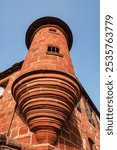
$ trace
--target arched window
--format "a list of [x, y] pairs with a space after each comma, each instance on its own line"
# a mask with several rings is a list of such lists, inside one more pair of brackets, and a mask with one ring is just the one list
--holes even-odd
[[50, 28], [49, 31], [53, 32], [57, 32], [57, 30], [53, 28]]

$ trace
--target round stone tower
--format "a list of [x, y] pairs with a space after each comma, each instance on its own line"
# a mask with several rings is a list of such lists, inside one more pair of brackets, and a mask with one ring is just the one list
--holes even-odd
[[31, 132], [34, 132], [38, 143], [47, 143], [54, 144], [57, 140], [57, 136], [62, 129], [65, 123], [71, 115], [73, 110], [77, 103], [80, 99], [80, 86], [77, 80], [75, 75], [70, 57], [69, 51], [72, 45], [72, 40], [73, 40], [71, 31], [67, 24], [61, 20], [57, 18], [51, 17], [45, 17], [39, 19], [32, 23], [27, 31], [26, 36], [26, 45], [29, 50], [25, 60], [22, 67], [19, 75], [12, 85], [12, 94], [17, 104], [20, 113], [24, 121], [28, 126]]

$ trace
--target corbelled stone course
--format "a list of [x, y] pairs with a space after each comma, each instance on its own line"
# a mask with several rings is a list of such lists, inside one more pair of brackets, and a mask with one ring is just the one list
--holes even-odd
[[63, 73], [56, 71], [34, 71], [36, 72], [32, 72], [22, 75], [24, 76], [21, 76], [14, 82], [12, 91], [15, 99], [18, 104], [18, 108], [23, 116], [31, 131], [34, 132], [39, 143], [49, 143], [54, 144], [54, 143], [57, 139], [57, 135], [60, 131], [70, 116], [75, 106], [80, 98], [80, 93], [79, 84], [75, 78], [65, 73]]

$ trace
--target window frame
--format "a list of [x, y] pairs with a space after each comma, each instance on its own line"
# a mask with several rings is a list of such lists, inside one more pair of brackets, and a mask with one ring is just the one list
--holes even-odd
[[48, 46], [48, 52], [57, 53], [59, 54], [60, 50], [58, 47], [54, 46], [50, 46], [52, 45]]
[[[58, 56], [63, 57], [63, 56], [64, 55], [59, 52], [61, 51], [59, 47], [54, 45], [49, 45], [47, 46], [47, 50], [46, 54], [49, 55], [54, 55]], [[55, 47], [55, 52], [54, 50]]]

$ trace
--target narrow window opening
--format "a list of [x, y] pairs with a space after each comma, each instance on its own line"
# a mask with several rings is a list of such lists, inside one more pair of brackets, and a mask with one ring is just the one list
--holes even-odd
[[82, 112], [80, 104], [80, 102], [78, 102], [76, 107], [79, 112]]
[[59, 48], [56, 48], [56, 52], [59, 53]]
[[48, 52], [51, 52], [51, 46], [48, 46]]
[[89, 138], [88, 138], [90, 149], [91, 150], [95, 150], [93, 148], [94, 142]]
[[56, 52], [56, 47], [50, 47], [52, 48], [52, 52]]
[[88, 118], [90, 123], [95, 127], [94, 121], [92, 117], [92, 110], [89, 105], [88, 102], [87, 98], [85, 103], [86, 105], [86, 110]]
[[52, 28], [50, 28], [49, 31], [53, 32], [57, 32], [57, 30]]

